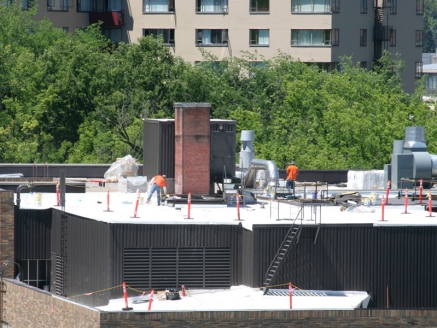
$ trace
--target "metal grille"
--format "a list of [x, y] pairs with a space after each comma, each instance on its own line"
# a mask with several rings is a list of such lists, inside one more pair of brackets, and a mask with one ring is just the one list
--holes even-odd
[[201, 248], [124, 248], [123, 280], [130, 286], [139, 289], [153, 289], [165, 288], [184, 285], [189, 288], [224, 288], [230, 286], [230, 270], [231, 272], [230, 248], [199, 247]]
[[56, 255], [56, 268], [55, 287], [55, 293], [59, 295], [65, 295], [64, 292], [64, 258], [61, 256]]

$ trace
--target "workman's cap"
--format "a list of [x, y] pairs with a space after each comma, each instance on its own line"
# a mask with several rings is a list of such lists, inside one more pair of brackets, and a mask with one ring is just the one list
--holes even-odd
[[294, 165], [295, 163], [295, 161], [291, 161], [290, 164]]
[[163, 178], [166, 178], [166, 175], [162, 175]]

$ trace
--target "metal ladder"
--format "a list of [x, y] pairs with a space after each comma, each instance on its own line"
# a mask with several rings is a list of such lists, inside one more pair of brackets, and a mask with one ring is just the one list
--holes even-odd
[[268, 293], [269, 288], [272, 284], [278, 273], [283, 264], [283, 262], [291, 248], [294, 246], [299, 238], [302, 229], [302, 225], [297, 225], [295, 224], [297, 217], [298, 219], [299, 213], [293, 222], [276, 254], [267, 271], [265, 277], [264, 286], [264, 295]]

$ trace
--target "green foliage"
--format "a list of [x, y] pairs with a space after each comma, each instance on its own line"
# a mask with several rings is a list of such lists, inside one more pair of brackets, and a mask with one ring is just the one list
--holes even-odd
[[400, 75], [405, 65], [396, 57], [386, 53], [371, 72], [353, 66], [351, 57], [342, 58], [341, 71], [326, 72], [319, 69], [317, 65], [303, 63], [281, 53], [269, 60], [248, 52], [239, 58], [232, 57], [220, 61], [205, 52], [205, 62], [199, 65], [192, 65], [172, 55], [172, 50], [150, 36], [139, 39], [138, 43], [113, 45], [101, 35], [99, 25], [67, 34], [47, 21], [35, 21], [31, 18], [37, 10], [23, 11], [15, 5], [0, 7], [0, 72], [0, 162], [28, 162], [110, 163], [129, 153], [141, 161], [143, 144], [154, 140], [143, 140], [143, 118], [173, 118], [175, 102], [211, 102], [211, 118], [236, 119], [238, 135], [243, 130], [254, 130], [256, 139], [254, 145], [257, 158], [275, 160], [281, 168], [291, 159], [295, 160], [300, 168], [319, 169], [381, 169], [384, 163], [389, 163], [393, 140], [403, 138], [405, 127], [411, 125], [425, 126], [429, 151], [437, 153], [437, 127], [435, 115], [422, 101], [423, 79], [418, 85], [414, 95], [403, 92]]

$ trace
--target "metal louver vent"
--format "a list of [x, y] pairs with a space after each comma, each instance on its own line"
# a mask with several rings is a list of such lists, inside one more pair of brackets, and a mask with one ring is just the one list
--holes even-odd
[[55, 287], [55, 293], [59, 295], [64, 295], [64, 258], [61, 256], [56, 255], [56, 263], [55, 261], [56, 268]]
[[129, 286], [139, 289], [153, 289], [165, 288], [184, 285], [189, 288], [225, 288], [230, 286], [230, 270], [231, 272], [230, 248], [200, 247], [202, 248], [128, 248], [124, 249], [123, 279]]

